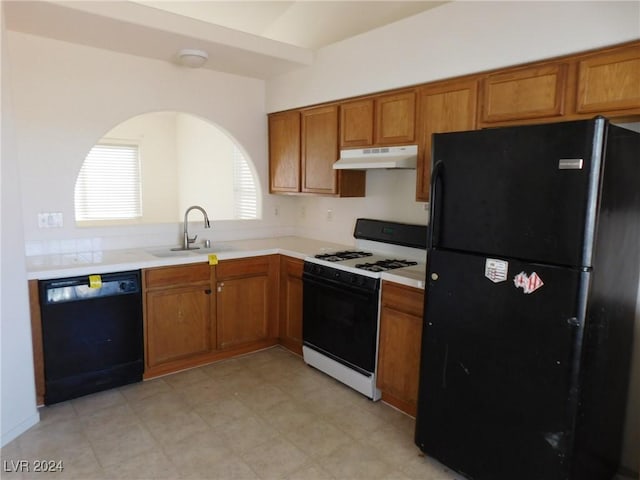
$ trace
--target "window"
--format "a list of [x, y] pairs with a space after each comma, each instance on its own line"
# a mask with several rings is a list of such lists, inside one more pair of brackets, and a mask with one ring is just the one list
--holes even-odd
[[111, 143], [95, 145], [88, 154], [77, 178], [75, 189], [75, 209], [76, 221], [125, 220], [135, 219], [142, 217], [139, 150], [136, 144], [121, 144]]
[[235, 145], [233, 148], [233, 165], [234, 203], [234, 217], [237, 219], [253, 219], [257, 217], [257, 193], [254, 178], [248, 163], [239, 149]]
[[201, 118], [183, 112], [163, 111], [146, 113], [127, 119], [107, 131], [86, 156], [75, 185], [76, 225], [80, 227], [156, 224], [182, 222], [185, 210], [192, 205], [201, 205], [213, 220], [259, 219], [261, 211], [261, 188], [254, 165], [244, 149], [223, 129]]

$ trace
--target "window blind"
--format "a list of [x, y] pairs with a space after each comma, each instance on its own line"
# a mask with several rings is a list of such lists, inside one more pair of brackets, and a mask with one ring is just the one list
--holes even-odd
[[234, 146], [233, 153], [234, 201], [234, 217], [238, 219], [253, 219], [257, 217], [257, 193], [253, 175], [247, 161], [240, 150]]
[[86, 158], [76, 182], [75, 193], [75, 212], [77, 221], [113, 220], [118, 219], [134, 219], [142, 216], [140, 169], [138, 145], [112, 144], [100, 144], [94, 146]]

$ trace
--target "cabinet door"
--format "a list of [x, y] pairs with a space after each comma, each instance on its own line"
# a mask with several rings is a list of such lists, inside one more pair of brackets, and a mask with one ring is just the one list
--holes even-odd
[[222, 349], [245, 343], [264, 339], [268, 337], [269, 310], [268, 306], [269, 280], [268, 275], [258, 275], [244, 278], [219, 281], [217, 287], [217, 306], [218, 346]]
[[472, 130], [476, 128], [477, 78], [473, 78], [460, 81], [451, 81], [434, 84], [421, 88], [418, 93], [418, 129], [419, 153], [417, 171], [416, 200], [421, 201], [429, 201], [431, 166], [431, 157], [432, 137], [433, 133]]
[[279, 256], [272, 255], [221, 261], [216, 268], [217, 278], [217, 305], [218, 347], [225, 348], [271, 338], [275, 342], [278, 336], [277, 325], [278, 302], [277, 304]]
[[147, 365], [152, 367], [162, 363], [180, 359], [193, 355], [207, 352], [211, 349], [210, 338], [210, 296], [211, 292], [209, 283], [197, 284], [146, 292], [147, 335]]
[[303, 261], [298, 259], [282, 256], [281, 261], [280, 302], [280, 340], [282, 345], [298, 354], [302, 354], [302, 293], [303, 285], [302, 281]]
[[411, 415], [415, 416], [417, 407], [422, 326], [423, 294], [422, 290], [384, 282], [382, 296], [377, 385], [381, 389], [384, 400]]
[[338, 157], [338, 108], [335, 104], [328, 106], [302, 110], [302, 185], [301, 192], [314, 193], [334, 194], [338, 192], [337, 185], [337, 173], [332, 167]]
[[298, 111], [290, 111], [269, 115], [269, 158], [270, 180], [270, 192], [300, 192], [300, 115]]
[[416, 95], [414, 91], [390, 95], [386, 95], [375, 98], [375, 133], [374, 140], [376, 145], [395, 145], [411, 143], [415, 141], [415, 107]]
[[628, 47], [585, 57], [578, 62], [578, 86], [576, 107], [577, 113], [602, 113], [612, 111], [623, 111], [632, 110], [636, 113], [640, 112], [640, 43]]
[[526, 119], [549, 118], [560, 116], [564, 114], [565, 97], [565, 88], [567, 73], [567, 66], [563, 63], [554, 63], [510, 70], [500, 73], [492, 74], [485, 77], [482, 83], [482, 113], [481, 121], [487, 123], [517, 121]]
[[374, 104], [373, 99], [362, 100], [345, 103], [340, 106], [340, 147], [365, 147], [373, 144], [373, 128]]

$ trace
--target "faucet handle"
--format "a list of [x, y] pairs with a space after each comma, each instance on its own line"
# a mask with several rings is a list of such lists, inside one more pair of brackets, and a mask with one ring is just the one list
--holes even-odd
[[187, 236], [187, 240], [188, 244], [196, 243], [195, 242], [196, 240], [198, 235], [197, 234], [193, 237], [192, 238]]

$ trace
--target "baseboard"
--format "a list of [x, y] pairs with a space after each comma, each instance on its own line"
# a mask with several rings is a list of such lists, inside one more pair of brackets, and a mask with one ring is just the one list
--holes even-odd
[[0, 441], [0, 446], [4, 447], [6, 445], [23, 433], [38, 423], [40, 420], [39, 412], [36, 409], [36, 412], [6, 432], [2, 432], [2, 437]]

